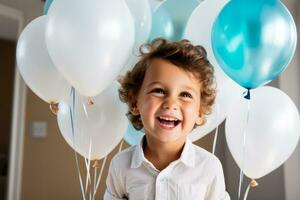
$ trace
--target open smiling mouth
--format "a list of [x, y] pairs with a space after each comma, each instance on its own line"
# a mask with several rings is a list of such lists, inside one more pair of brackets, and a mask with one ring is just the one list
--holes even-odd
[[181, 121], [177, 119], [162, 117], [157, 117], [158, 120], [161, 126], [168, 128], [173, 128], [177, 126]]

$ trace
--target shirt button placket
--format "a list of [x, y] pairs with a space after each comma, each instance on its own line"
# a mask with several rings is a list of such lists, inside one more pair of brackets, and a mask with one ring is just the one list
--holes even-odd
[[165, 177], [158, 177], [156, 183], [156, 200], [168, 200], [168, 179]]

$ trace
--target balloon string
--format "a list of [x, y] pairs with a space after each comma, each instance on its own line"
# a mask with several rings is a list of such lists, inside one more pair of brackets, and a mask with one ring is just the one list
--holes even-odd
[[252, 188], [253, 188], [258, 186], [258, 184], [255, 179], [252, 179], [249, 184], [244, 195], [244, 199], [242, 200], [246, 200], [249, 192], [251, 187]]
[[[92, 145], [92, 141], [90, 138], [89, 152], [88, 159], [85, 159], [85, 163], [87, 172], [86, 179], [86, 188], [85, 192], [87, 192], [88, 186], [89, 185], [91, 185], [91, 175], [90, 171], [91, 161], [91, 157]], [[91, 194], [91, 189], [90, 192]]]
[[[90, 171], [91, 161], [92, 144], [92, 141], [90, 137], [90, 139], [89, 152], [88, 157], [87, 159], [83, 159], [85, 160], [85, 164], [87, 172], [86, 179], [85, 192], [85, 196], [88, 190], [88, 186], [92, 184], [91, 181], [92, 180]], [[86, 116], [87, 120], [88, 120], [89, 117], [85, 103], [82, 103], [83, 108], [85, 116]], [[91, 189], [90, 191], [90, 195], [89, 195], [91, 199]], [[83, 100], [82, 102], [84, 102]]]
[[[89, 173], [87, 173], [86, 179], [85, 194], [86, 195], [88, 188], [89, 182], [90, 184], [90, 180], [91, 176], [90, 178]], [[90, 167], [90, 163], [88, 159], [85, 159], [85, 164], [87, 171]]]
[[[216, 128], [216, 131], [215, 132], [213, 146], [212, 153], [215, 154], [215, 150], [217, 141], [218, 134], [219, 124]], [[220, 106], [217, 102], [216, 106], [217, 104], [217, 121], [219, 121], [220, 110]]]
[[118, 152], [121, 152], [122, 150], [123, 145], [124, 141], [123, 138], [120, 144]]
[[218, 133], [219, 126], [217, 126], [216, 129], [214, 137], [213, 148], [212, 153], [215, 154], [216, 145], [217, 141]]
[[105, 164], [106, 164], [107, 156], [105, 156], [103, 160], [101, 168], [97, 181], [96, 188], [94, 189], [95, 193], [94, 195], [96, 195], [100, 182], [103, 172]]
[[79, 165], [77, 151], [76, 153], [75, 134], [74, 122], [75, 114], [75, 91], [74, 87], [72, 87], [71, 92], [72, 106], [70, 107], [70, 111], [71, 125], [72, 135], [74, 150], [75, 158], [76, 162], [76, 166], [79, 177], [81, 191], [83, 199], [84, 200], [86, 200], [85, 195], [84, 189], [83, 186], [82, 178]]
[[247, 111], [246, 122], [245, 126], [243, 130], [243, 135], [242, 152], [242, 163], [240, 171], [239, 186], [238, 195], [238, 199], [240, 199], [241, 189], [243, 181], [244, 174], [242, 170], [243, 168], [244, 170], [245, 164], [246, 146], [246, 141], [247, 129], [249, 121], [250, 109], [250, 100], [251, 98], [250, 93], [250, 89], [247, 89], [246, 94], [244, 97], [246, 100], [247, 98]]
[[239, 182], [239, 186], [238, 195], [238, 199], [240, 199], [241, 188], [243, 180], [243, 173], [242, 169], [240, 169], [240, 173]]
[[250, 183], [249, 183], [247, 188], [245, 192], [245, 194], [243, 200], [246, 200], [250, 189]]
[[[95, 194], [93, 195], [96, 195], [97, 190], [99, 186], [100, 181], [102, 176], [105, 164], [106, 164], [107, 156], [106, 156], [103, 161], [102, 164], [100, 172], [98, 178], [97, 182], [96, 187], [94, 185], [95, 190], [94, 188]], [[119, 153], [122, 149], [123, 143], [124, 145], [124, 140], [122, 140], [120, 144], [118, 152], [119, 150]]]
[[[95, 192], [96, 186], [96, 181], [97, 173], [97, 169], [98, 168], [94, 167], [94, 181], [93, 190], [94, 188], [93, 200], [95, 200], [96, 190]], [[97, 161], [96, 160], [96, 162], [97, 162]]]

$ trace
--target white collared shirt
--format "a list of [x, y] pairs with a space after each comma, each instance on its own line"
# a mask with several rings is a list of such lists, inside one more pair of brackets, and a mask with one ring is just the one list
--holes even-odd
[[183, 150], [181, 156], [178, 160], [171, 162], [166, 168], [161, 171], [157, 170], [151, 162], [147, 160], [144, 156], [142, 145], [143, 139], [140, 144], [131, 147], [117, 154], [111, 161], [108, 176], [106, 181], [107, 187], [103, 200], [118, 200], [122, 199], [137, 200], [231, 200], [225, 189], [224, 177], [221, 163], [217, 157], [203, 149], [195, 145], [188, 139], [187, 139]]

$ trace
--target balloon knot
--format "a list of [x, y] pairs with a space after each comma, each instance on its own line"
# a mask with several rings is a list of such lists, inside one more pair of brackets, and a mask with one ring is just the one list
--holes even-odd
[[99, 164], [99, 160], [94, 160], [92, 167], [95, 168], [100, 168]]
[[258, 182], [257, 184], [256, 180], [252, 179], [250, 183], [250, 186], [253, 188], [258, 186]]
[[88, 105], [90, 106], [94, 105], [94, 102], [92, 98], [90, 97], [88, 97]]
[[246, 95], [244, 97], [245, 99], [250, 100], [251, 96], [250, 93], [250, 89], [248, 87], [246, 92], [244, 92], [244, 95], [246, 93]]
[[59, 110], [59, 105], [58, 107], [59, 104], [53, 101], [51, 101], [50, 104], [50, 109], [53, 114], [57, 115], [57, 114]]

